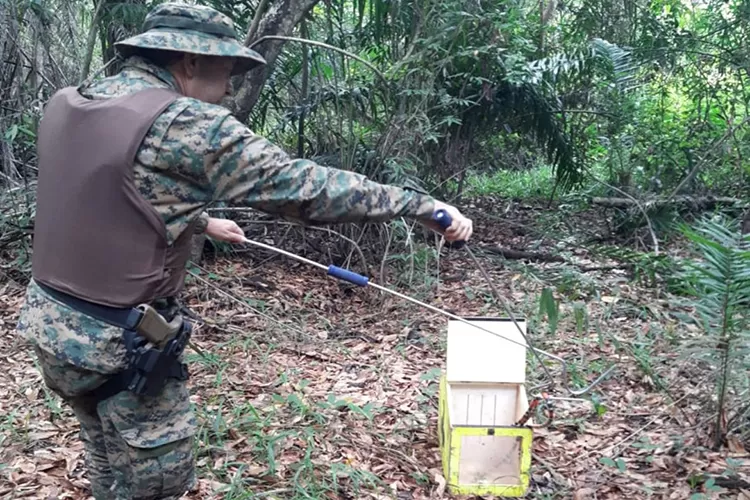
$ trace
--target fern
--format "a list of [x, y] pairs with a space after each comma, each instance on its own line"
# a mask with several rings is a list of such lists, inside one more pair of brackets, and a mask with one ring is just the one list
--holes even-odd
[[[713, 389], [716, 396], [717, 412], [714, 428], [714, 444], [717, 448], [728, 433], [734, 430], [726, 424], [732, 405], [729, 399], [730, 394], [740, 392], [740, 386], [748, 386], [747, 374], [750, 364], [747, 358], [750, 351], [750, 235], [741, 235], [737, 222], [718, 217], [701, 219], [694, 229], [682, 225], [682, 231], [694, 245], [701, 258], [686, 265], [684, 276], [686, 289], [694, 296], [694, 305], [706, 336], [693, 339], [686, 344], [686, 351], [710, 365]], [[735, 406], [744, 406], [740, 400]], [[742, 423], [732, 419], [738, 426]]]

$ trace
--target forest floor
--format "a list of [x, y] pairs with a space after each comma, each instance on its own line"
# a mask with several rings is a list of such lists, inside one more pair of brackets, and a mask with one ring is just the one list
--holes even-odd
[[[200, 483], [189, 499], [296, 498], [393, 498], [402, 499], [455, 498], [446, 489], [437, 437], [438, 383], [444, 367], [447, 318], [371, 288], [357, 288], [335, 280], [309, 265], [252, 250], [234, 255], [210, 256], [189, 277], [184, 301], [202, 319], [192, 339], [204, 354], [189, 351], [191, 392], [200, 426], [196, 444]], [[715, 417], [704, 409], [710, 395], [705, 371], [678, 350], [683, 340], [701, 332], [682, 316], [694, 313], [662, 290], [639, 282], [613, 260], [596, 257], [581, 244], [582, 238], [606, 231], [602, 211], [566, 212], [564, 208], [487, 199], [472, 202], [465, 211], [476, 223], [471, 246], [516, 314], [527, 319], [533, 344], [570, 361], [572, 385], [582, 388], [613, 364], [616, 370], [591, 392], [576, 399], [553, 399], [554, 419], [547, 425], [534, 429], [531, 481], [526, 498], [675, 498], [750, 498], [747, 450], [735, 440], [712, 452], [710, 431]], [[11, 282], [0, 287], [0, 498], [88, 498], [83, 452], [72, 413], [44, 388], [28, 349], [18, 342], [13, 330], [24, 290]], [[506, 316], [492, 299], [490, 288], [465, 251], [442, 249], [439, 262], [416, 268], [413, 278], [420, 299], [461, 316]], [[511, 261], [482, 250], [498, 246], [564, 255], [566, 262]], [[560, 306], [555, 332], [538, 305], [543, 288], [551, 287]], [[381, 283], [378, 263], [370, 263], [373, 282], [388, 285], [404, 273], [390, 271]], [[550, 395], [567, 398], [558, 365], [549, 365], [557, 379]], [[529, 355], [529, 385], [547, 380]], [[685, 253], [678, 243], [661, 251]], [[307, 257], [327, 264], [324, 257], [308, 251]], [[398, 290], [416, 294], [407, 285]]]

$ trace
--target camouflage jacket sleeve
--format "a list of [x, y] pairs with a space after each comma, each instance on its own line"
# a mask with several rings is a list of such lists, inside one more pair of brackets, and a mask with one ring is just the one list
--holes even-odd
[[428, 219], [434, 211], [434, 199], [430, 196], [392, 186], [376, 183], [359, 174], [343, 170], [324, 167], [310, 161], [292, 159], [281, 149], [262, 137], [255, 134], [230, 114], [226, 114], [216, 123], [208, 140], [208, 155], [211, 161], [206, 161], [206, 175], [213, 190], [214, 198], [251, 206], [259, 210], [312, 222], [346, 222], [385, 221], [401, 216], [420, 220]]

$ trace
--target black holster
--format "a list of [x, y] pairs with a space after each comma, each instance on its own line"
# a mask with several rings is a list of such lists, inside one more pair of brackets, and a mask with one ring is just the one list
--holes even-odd
[[169, 378], [180, 380], [187, 380], [189, 376], [187, 365], [181, 362], [180, 358], [190, 338], [192, 330], [191, 324], [183, 319], [182, 326], [177, 334], [172, 338], [160, 349], [152, 345], [135, 331], [131, 330], [124, 330], [123, 339], [127, 354], [127, 369], [114, 375], [106, 382], [93, 391], [92, 397], [98, 401], [105, 400], [124, 390], [128, 390], [139, 396], [157, 396], [165, 386]]
[[159, 394], [170, 377], [185, 381], [188, 377], [187, 365], [180, 362], [180, 358], [186, 347], [191, 335], [191, 324], [183, 319], [179, 332], [160, 349], [148, 344], [146, 340], [135, 332], [131, 331], [125, 331], [125, 344], [128, 351], [128, 370], [130, 377], [127, 388], [138, 395], [154, 396]]

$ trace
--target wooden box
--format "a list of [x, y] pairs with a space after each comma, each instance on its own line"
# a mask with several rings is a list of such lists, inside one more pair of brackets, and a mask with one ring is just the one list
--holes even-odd
[[[516, 344], [456, 320], [451, 320], [448, 325], [447, 366], [440, 383], [438, 432], [444, 473], [449, 491], [454, 494], [475, 495], [492, 495], [500, 497], [521, 497], [528, 490], [531, 461], [531, 444], [533, 436], [530, 419], [524, 426], [515, 426], [529, 407], [525, 389], [526, 350], [525, 341], [512, 320], [500, 318], [468, 318], [467, 321], [520, 343]], [[526, 321], [516, 319], [522, 330], [526, 334]]]

